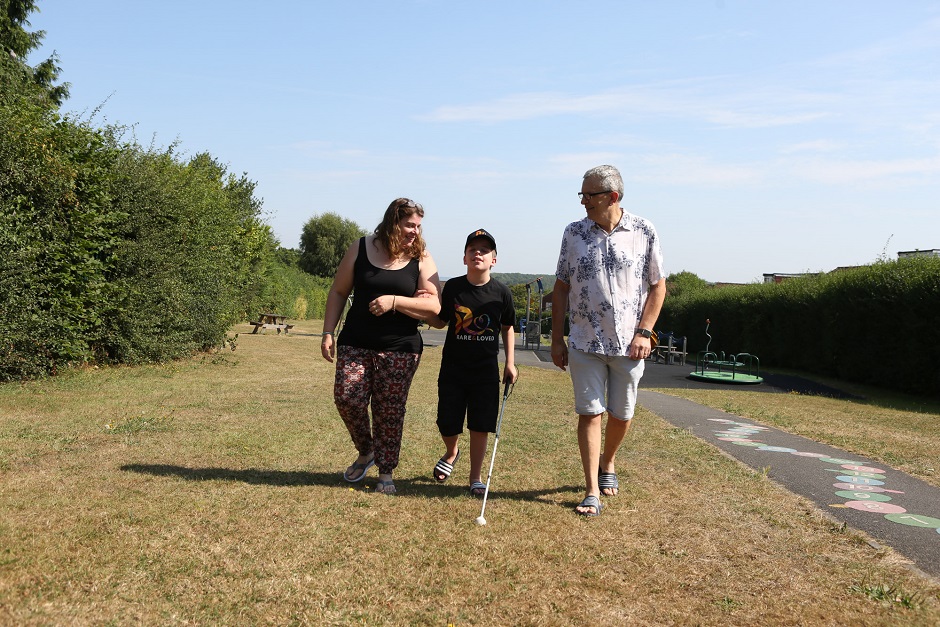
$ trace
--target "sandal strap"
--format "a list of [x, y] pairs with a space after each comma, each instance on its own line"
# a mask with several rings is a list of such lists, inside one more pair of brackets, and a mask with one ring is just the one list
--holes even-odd
[[434, 468], [435, 479], [441, 481], [438, 477], [438, 475], [443, 475], [445, 479], [449, 478], [453, 472], [455, 465], [459, 459], [461, 453], [459, 448], [456, 455], [454, 458], [453, 462], [449, 462], [445, 461], [445, 457], [440, 458]]
[[454, 468], [453, 464], [447, 462], [442, 459], [437, 462], [435, 466], [435, 471], [440, 474], [446, 475], [448, 476], [452, 474]]

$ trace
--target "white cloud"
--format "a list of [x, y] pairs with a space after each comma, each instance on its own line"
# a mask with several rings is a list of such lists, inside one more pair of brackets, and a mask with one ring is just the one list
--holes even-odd
[[879, 184], [900, 184], [900, 178], [909, 183], [935, 184], [940, 173], [940, 157], [915, 159], [875, 160], [825, 160], [817, 159], [790, 163], [792, 173], [804, 179], [823, 183], [841, 185], [858, 183]]
[[701, 120], [718, 126], [744, 128], [763, 128], [807, 123], [828, 116], [830, 111], [820, 108], [832, 100], [828, 94], [768, 87], [764, 88], [726, 77], [711, 78], [632, 86], [586, 95], [575, 95], [556, 92], [524, 93], [511, 95], [483, 103], [442, 106], [419, 118], [425, 121], [449, 123], [460, 122], [496, 123], [566, 115], [595, 115], [641, 117], [649, 118], [674, 117], [690, 120]]

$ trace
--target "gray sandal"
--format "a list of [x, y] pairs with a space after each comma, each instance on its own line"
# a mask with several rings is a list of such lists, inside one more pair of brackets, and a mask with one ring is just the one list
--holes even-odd
[[375, 492], [378, 493], [388, 495], [395, 495], [397, 492], [393, 480], [378, 480], [376, 485]]
[[582, 516], [589, 517], [595, 517], [599, 516], [604, 506], [600, 502], [597, 496], [589, 495], [576, 507], [585, 508], [594, 508], [594, 512], [583, 512], [576, 509], [576, 513]]
[[603, 494], [606, 496], [616, 496], [619, 492], [619, 481], [616, 473], [608, 473], [599, 470], [598, 483], [600, 489], [602, 493], [606, 490], [611, 490], [611, 494]]

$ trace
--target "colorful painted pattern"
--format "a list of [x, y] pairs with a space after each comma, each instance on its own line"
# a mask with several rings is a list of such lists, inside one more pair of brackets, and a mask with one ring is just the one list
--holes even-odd
[[865, 465], [855, 460], [836, 458], [823, 454], [799, 451], [795, 449], [768, 445], [753, 438], [770, 428], [728, 419], [708, 419], [726, 426], [713, 432], [718, 439], [737, 445], [753, 447], [757, 450], [773, 453], [785, 453], [801, 457], [814, 458], [823, 463], [836, 466], [823, 470], [836, 474], [834, 486], [837, 498], [846, 499], [844, 503], [832, 504], [830, 507], [849, 508], [864, 512], [883, 515], [885, 519], [895, 523], [934, 530], [940, 535], [940, 519], [909, 512], [904, 506], [891, 502], [904, 492], [887, 488], [888, 479], [886, 470]]

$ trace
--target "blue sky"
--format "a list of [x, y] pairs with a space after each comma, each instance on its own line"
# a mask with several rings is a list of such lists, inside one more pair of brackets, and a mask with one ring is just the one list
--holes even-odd
[[303, 224], [314, 215], [334, 211], [371, 231], [393, 197], [408, 196], [425, 205], [424, 235], [443, 277], [459, 275], [465, 234], [481, 226], [494, 234], [500, 247], [496, 272], [553, 273], [564, 225], [585, 216], [576, 196], [584, 170], [603, 163], [615, 164], [625, 177], [625, 209], [654, 221], [661, 238], [668, 272], [690, 271], [709, 281], [754, 282], [764, 273], [818, 271], [896, 257], [897, 251], [940, 247], [940, 1], [800, 0], [782, 2], [733, 0], [650, 2], [601, 0], [588, 3], [541, 0], [456, 2], [452, 0], [258, 2], [207, 0], [144, 2], [121, 0], [41, 0], [30, 29], [47, 31], [43, 48], [28, 59], [33, 64], [56, 50], [72, 94], [64, 110], [94, 122], [132, 125], [139, 143], [164, 147], [176, 141], [185, 156], [205, 151], [257, 182], [268, 222], [283, 245], [296, 248]]

